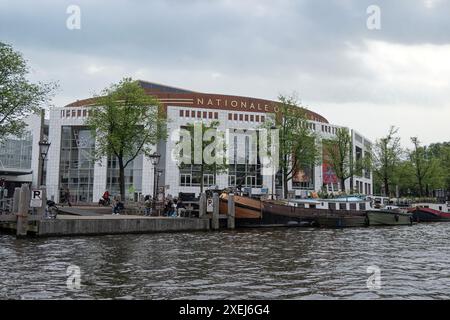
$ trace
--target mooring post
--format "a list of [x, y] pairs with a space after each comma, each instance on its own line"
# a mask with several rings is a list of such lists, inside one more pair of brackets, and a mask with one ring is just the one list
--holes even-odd
[[16, 234], [17, 237], [24, 237], [27, 235], [28, 225], [28, 213], [30, 205], [30, 190], [27, 184], [22, 184], [22, 186], [20, 189], [20, 197], [17, 215]]
[[216, 193], [214, 193], [213, 196], [213, 206], [212, 225], [212, 229], [214, 230], [218, 230], [219, 228], [219, 195]]
[[234, 194], [231, 194], [231, 192], [228, 196], [228, 208], [227, 225], [228, 229], [235, 229], [235, 209]]
[[15, 214], [18, 213], [19, 209], [20, 196], [20, 192], [21, 188], [17, 187], [16, 187], [14, 191], [13, 197], [12, 212], [13, 213]]
[[205, 193], [201, 193], [199, 199], [199, 218], [203, 218], [206, 214], [206, 195]]
[[38, 215], [41, 219], [44, 218], [46, 206], [47, 199], [46, 194], [46, 187], [44, 186], [40, 186], [39, 189], [42, 190], [41, 199], [42, 197], [42, 206], [37, 208], [36, 211], [37, 217]]

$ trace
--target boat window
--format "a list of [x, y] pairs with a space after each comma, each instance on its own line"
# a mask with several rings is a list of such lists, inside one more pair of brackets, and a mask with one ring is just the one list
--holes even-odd
[[366, 204], [364, 203], [360, 203], [359, 206], [359, 210], [366, 210]]
[[356, 210], [356, 203], [350, 203], [350, 210]]
[[342, 210], [346, 210], [346, 203], [339, 203], [339, 209]]
[[332, 210], [336, 210], [336, 203], [331, 203], [331, 201], [328, 205], [329, 209]]
[[316, 205], [314, 204], [310, 204], [309, 207], [312, 208], [316, 208]]
[[439, 206], [439, 211], [442, 211], [442, 206]]
[[305, 204], [303, 203], [299, 203], [298, 202], [297, 207], [301, 208], [305, 208]]

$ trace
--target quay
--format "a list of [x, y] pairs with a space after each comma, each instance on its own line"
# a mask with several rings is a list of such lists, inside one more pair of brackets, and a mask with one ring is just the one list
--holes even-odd
[[[153, 233], [162, 232], [195, 231], [205, 231], [210, 230], [210, 219], [189, 218], [153, 217], [126, 215], [115, 216], [111, 215], [82, 216], [66, 215], [59, 215], [54, 219], [33, 219], [32, 215], [28, 219], [29, 226], [26, 235], [30, 235], [39, 237], [60, 236], [94, 235], [119, 234]], [[0, 228], [6, 231], [15, 232], [17, 228], [17, 222], [14, 221], [13, 215], [0, 216]]]
[[[0, 214], [0, 230], [16, 234], [17, 237], [35, 236], [39, 237], [60, 236], [99, 235], [128, 234], [165, 232], [199, 231], [218, 230], [220, 220], [226, 220], [226, 226], [230, 229], [234, 229], [234, 212], [227, 215], [219, 215], [219, 196], [214, 193], [214, 211], [210, 214], [205, 213], [197, 217], [181, 217], [147, 216], [132, 214], [111, 215], [111, 208], [99, 207], [68, 207], [60, 208], [56, 218], [48, 218], [45, 212], [46, 202], [46, 193], [45, 187], [41, 187], [39, 206], [33, 210], [30, 206], [31, 193], [28, 184], [23, 184], [21, 188], [15, 188], [14, 197], [7, 202], [3, 201], [2, 206], [8, 209], [6, 214]], [[206, 200], [204, 194], [200, 201], [201, 210], [206, 210]]]

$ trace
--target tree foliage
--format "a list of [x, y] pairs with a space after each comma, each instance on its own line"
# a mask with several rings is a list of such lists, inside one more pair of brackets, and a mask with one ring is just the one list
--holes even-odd
[[120, 192], [123, 199], [125, 198], [125, 181], [124, 170], [140, 153], [148, 157], [154, 151], [154, 147], [160, 139], [166, 139], [166, 123], [164, 113], [160, 104], [154, 97], [147, 95], [139, 83], [129, 78], [123, 78], [118, 84], [114, 84], [102, 91], [101, 95], [97, 96], [86, 123], [90, 128], [96, 140], [94, 155], [96, 161], [108, 156], [117, 158], [119, 166], [119, 178]]
[[[177, 160], [180, 169], [193, 165], [199, 167], [200, 181], [200, 194], [204, 189], [204, 174], [213, 174], [216, 181], [218, 174], [227, 172], [228, 168], [228, 164], [224, 157], [226, 149], [226, 143], [223, 134], [218, 129], [220, 124], [219, 121], [213, 121], [209, 123], [201, 122], [191, 123], [181, 129], [186, 130], [189, 135], [187, 137], [182, 135], [177, 143], [177, 148], [174, 155]], [[187, 150], [183, 147], [187, 142]], [[183, 154], [185, 152], [188, 154]]]
[[23, 132], [25, 125], [24, 119], [32, 113], [38, 113], [41, 107], [45, 105], [49, 100], [53, 92], [57, 87], [57, 83], [32, 83], [26, 78], [29, 72], [29, 68], [26, 61], [20, 52], [15, 51], [10, 45], [0, 42], [0, 142], [8, 135], [13, 135], [20, 136]]
[[279, 129], [279, 162], [283, 183], [283, 197], [287, 198], [288, 181], [292, 180], [296, 173], [306, 167], [310, 167], [316, 165], [320, 162], [320, 151], [318, 147], [317, 138], [315, 133], [309, 125], [306, 109], [300, 106], [296, 93], [288, 96], [280, 94], [278, 98], [278, 106], [280, 111], [279, 115], [274, 124], [270, 121], [264, 124], [265, 129]]
[[387, 135], [377, 140], [373, 150], [373, 172], [381, 182], [381, 183], [384, 188], [384, 193], [389, 196], [390, 193], [390, 187], [396, 171], [400, 162], [403, 151], [400, 142], [400, 137], [397, 136], [398, 128], [391, 126]]

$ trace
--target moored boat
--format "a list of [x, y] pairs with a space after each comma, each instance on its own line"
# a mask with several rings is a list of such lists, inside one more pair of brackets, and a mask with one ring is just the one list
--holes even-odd
[[367, 222], [369, 226], [380, 226], [401, 225], [411, 225], [413, 221], [411, 213], [405, 213], [398, 210], [378, 209], [373, 210], [367, 210], [366, 215], [367, 213]]
[[414, 204], [412, 208], [408, 210], [412, 215], [414, 221], [419, 222], [440, 222], [445, 221], [450, 222], [450, 202], [444, 204], [428, 203], [422, 203]]
[[[261, 200], [237, 195], [234, 195], [235, 213], [235, 219], [261, 219]], [[228, 194], [223, 192], [220, 196], [220, 200], [219, 209], [220, 214], [226, 215], [228, 211]]]
[[273, 224], [296, 225], [303, 226], [308, 225], [312, 226], [336, 228], [355, 227], [361, 227], [366, 225], [366, 215], [365, 211], [370, 208], [370, 200], [363, 199], [355, 197], [344, 197], [333, 199], [295, 199], [289, 200], [267, 201], [262, 202], [262, 221], [267, 224]]

